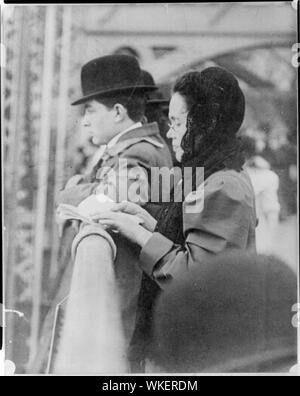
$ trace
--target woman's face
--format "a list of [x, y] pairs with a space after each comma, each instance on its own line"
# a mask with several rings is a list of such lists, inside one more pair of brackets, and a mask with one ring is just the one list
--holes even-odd
[[182, 154], [183, 156], [183, 151], [181, 147], [181, 143], [182, 139], [186, 132], [186, 125], [188, 112], [187, 105], [186, 101], [184, 97], [178, 93], [174, 93], [171, 98], [169, 106], [169, 118], [170, 122], [169, 126], [169, 130], [167, 133], [168, 138], [172, 139], [172, 145], [177, 161], [181, 162]]

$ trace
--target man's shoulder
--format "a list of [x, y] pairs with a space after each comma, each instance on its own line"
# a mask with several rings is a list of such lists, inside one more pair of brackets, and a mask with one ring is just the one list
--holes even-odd
[[136, 136], [125, 139], [117, 143], [111, 151], [110, 149], [108, 162], [113, 162], [118, 161], [119, 158], [134, 158], [153, 163], [157, 163], [159, 167], [160, 166], [172, 166], [172, 158], [166, 143], [159, 134], [152, 134], [154, 135], [142, 136]]
[[164, 148], [165, 146], [163, 140], [156, 136], [151, 136], [149, 137], [140, 137], [135, 139], [137, 140], [128, 141], [128, 145], [124, 151], [125, 153], [140, 152], [153, 153], [158, 151]]
[[136, 159], [146, 163], [152, 164], [152, 166], [157, 166], [161, 167], [163, 166], [172, 167], [172, 158], [168, 148], [165, 142], [161, 139], [148, 138], [150, 139], [144, 139], [132, 145], [125, 150], [121, 155], [121, 157], [135, 158]]

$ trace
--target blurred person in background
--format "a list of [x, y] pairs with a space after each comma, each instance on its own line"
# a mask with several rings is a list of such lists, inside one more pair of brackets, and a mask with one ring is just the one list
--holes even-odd
[[[95, 219], [110, 229], [118, 232], [130, 241], [134, 242], [140, 247], [139, 264], [149, 280], [141, 292], [136, 328], [132, 342], [132, 358], [135, 362], [135, 371], [145, 371], [145, 362], [151, 348], [153, 308], [157, 295], [175, 279], [180, 279], [185, 272], [205, 262], [215, 255], [223, 255], [227, 250], [240, 249], [255, 252], [255, 233], [256, 219], [254, 191], [248, 174], [243, 169], [244, 161], [241, 142], [237, 135], [244, 119], [245, 99], [237, 80], [230, 72], [218, 67], [211, 67], [199, 72], [190, 72], [178, 79], [175, 85], [169, 108], [170, 129], [167, 136], [172, 140], [172, 144], [177, 160], [181, 162], [183, 171], [188, 168], [192, 171], [190, 178], [183, 173], [182, 185], [193, 188], [179, 198], [175, 193], [173, 199], [162, 208], [157, 222], [140, 207], [132, 203], [117, 204], [110, 212], [95, 214]], [[131, 220], [131, 215], [138, 215], [144, 219], [143, 226], [135, 224]], [[196, 169], [200, 167], [204, 170], [204, 181], [201, 174], [197, 181]]]
[[297, 277], [286, 264], [274, 257], [250, 255], [243, 252], [232, 252], [227, 254], [220, 255], [204, 263], [200, 263], [170, 285], [159, 298], [155, 308], [154, 321], [155, 325], [154, 340], [151, 350], [151, 358], [153, 362], [153, 370], [157, 372], [188, 373], [288, 373], [297, 362], [297, 329], [292, 326], [292, 307], [297, 301]]
[[[167, 137], [167, 133], [169, 129], [168, 122], [169, 99], [164, 98], [163, 94], [158, 90], [151, 92], [147, 93], [147, 99], [145, 113], [145, 121], [150, 123], [153, 122], [157, 122], [162, 137], [166, 142], [170, 150], [172, 156], [173, 164], [178, 165], [174, 151], [172, 150], [172, 146], [170, 141]], [[142, 70], [144, 80], [145, 84], [150, 85], [156, 86], [153, 76], [146, 70]]]
[[131, 56], [136, 58], [139, 63], [140, 61], [140, 55], [137, 51], [137, 50], [130, 46], [122, 46], [113, 52], [113, 55], [124, 55]]
[[268, 254], [273, 252], [274, 244], [274, 237], [276, 233], [279, 221], [280, 207], [278, 198], [279, 178], [277, 174], [270, 169], [271, 167], [267, 160], [262, 157], [261, 153], [264, 147], [260, 143], [260, 139], [258, 142], [252, 137], [246, 135], [243, 138], [245, 152], [247, 161], [246, 162], [245, 167], [251, 179], [255, 193], [257, 214], [258, 220], [258, 225], [256, 229], [256, 242], [257, 252]]
[[283, 220], [288, 220], [290, 216], [295, 216], [297, 213], [297, 134], [293, 133], [289, 133], [285, 139], [285, 137], [275, 136], [270, 138], [266, 147], [263, 153], [264, 158], [266, 158], [271, 165], [272, 170], [276, 171], [280, 179], [279, 191], [278, 191], [280, 206], [281, 204], [280, 219]]

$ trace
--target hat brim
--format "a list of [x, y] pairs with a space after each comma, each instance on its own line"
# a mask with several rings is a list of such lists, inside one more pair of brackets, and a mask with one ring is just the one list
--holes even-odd
[[167, 99], [151, 99], [147, 101], [147, 106], [148, 104], [152, 105], [150, 104], [157, 105], [169, 105], [169, 100]]
[[109, 96], [112, 94], [121, 93], [131, 91], [137, 92], [140, 91], [153, 91], [158, 89], [159, 88], [155, 86], [141, 85], [142, 86], [116, 88], [107, 90], [103, 90], [92, 93], [93, 94], [86, 95], [79, 99], [71, 103], [72, 107], [74, 105], [79, 105], [84, 103], [87, 101], [99, 96], [103, 96], [104, 97]]

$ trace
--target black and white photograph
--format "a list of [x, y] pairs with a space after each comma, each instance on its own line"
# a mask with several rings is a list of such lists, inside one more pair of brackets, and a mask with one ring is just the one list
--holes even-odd
[[[300, 310], [299, 298], [298, 193], [298, 82], [299, 50], [297, 1], [268, 2], [15, 4], [1, 4], [1, 102], [3, 293], [1, 324], [3, 339], [0, 361], [0, 375], [9, 376], [146, 376], [213, 375], [300, 375], [298, 362]], [[121, 390], [110, 382], [107, 390]]]

